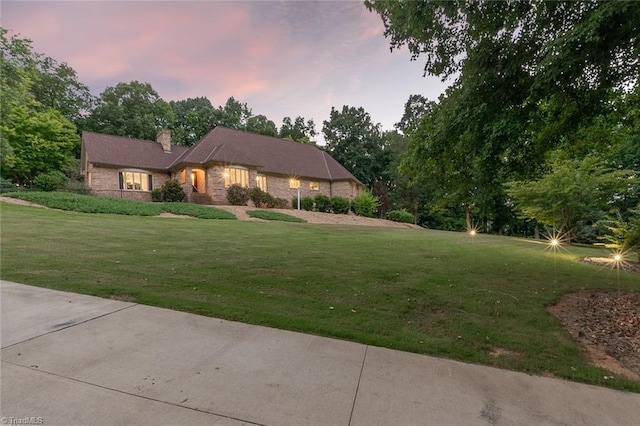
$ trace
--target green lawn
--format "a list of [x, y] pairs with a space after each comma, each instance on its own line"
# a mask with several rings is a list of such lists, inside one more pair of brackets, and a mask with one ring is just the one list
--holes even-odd
[[[290, 223], [160, 219], [152, 217], [88, 214], [1, 204], [1, 278], [45, 287], [115, 298], [245, 322], [352, 340], [365, 343], [539, 374], [549, 374], [578, 381], [640, 391], [640, 384], [621, 379], [605, 380], [606, 371], [585, 364], [576, 343], [544, 309], [565, 293], [582, 289], [605, 289], [640, 290], [639, 275], [580, 263], [578, 257], [605, 253], [595, 249], [570, 247], [554, 256], [539, 242], [484, 235], [471, 240], [466, 234], [412, 229], [337, 226]], [[497, 348], [509, 351], [495, 358], [490, 353]]]
[[265, 220], [277, 221], [292, 222], [305, 223], [307, 220], [293, 216], [283, 213], [270, 211], [266, 210], [250, 210], [246, 212], [248, 216]]

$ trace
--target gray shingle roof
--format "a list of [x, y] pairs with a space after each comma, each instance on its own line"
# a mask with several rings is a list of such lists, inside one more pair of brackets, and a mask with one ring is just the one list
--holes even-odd
[[262, 173], [277, 174], [326, 180], [352, 180], [358, 182], [356, 178], [327, 153], [314, 146], [262, 135], [240, 131], [218, 126], [211, 131], [197, 143], [189, 148], [172, 145], [172, 153], [165, 153], [159, 143], [155, 142], [100, 134], [89, 132], [82, 132], [83, 148], [89, 161], [93, 163], [123, 167], [130, 167], [159, 170], [180, 169], [186, 164], [203, 166], [209, 163], [255, 167]]
[[263, 173], [278, 174], [327, 180], [357, 180], [353, 175], [327, 153], [314, 146], [263, 135], [240, 131], [218, 126], [210, 132], [200, 141], [189, 149], [181, 158], [177, 159], [171, 167], [175, 167], [182, 163], [197, 164], [204, 164], [215, 162], [230, 165], [238, 165], [256, 167]]

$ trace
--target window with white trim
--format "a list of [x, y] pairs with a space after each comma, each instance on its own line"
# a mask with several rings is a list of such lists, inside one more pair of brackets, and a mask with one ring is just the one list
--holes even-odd
[[152, 180], [152, 175], [144, 172], [130, 171], [123, 171], [119, 173], [119, 189], [123, 190], [142, 191], [150, 191], [153, 189]]
[[249, 173], [247, 169], [238, 167], [226, 167], [224, 170], [224, 176], [225, 188], [235, 184], [245, 187], [249, 187]]
[[316, 181], [310, 181], [309, 184], [309, 189], [312, 191], [319, 191], [319, 183]]

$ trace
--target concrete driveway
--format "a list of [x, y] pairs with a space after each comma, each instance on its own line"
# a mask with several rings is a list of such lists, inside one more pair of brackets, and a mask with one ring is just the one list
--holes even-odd
[[1, 281], [1, 415], [3, 423], [58, 425], [193, 424], [238, 425], [242, 424], [279, 425], [637, 425], [640, 418], [640, 395], [480, 366], [263, 327], [249, 325], [151, 307], [50, 290]]

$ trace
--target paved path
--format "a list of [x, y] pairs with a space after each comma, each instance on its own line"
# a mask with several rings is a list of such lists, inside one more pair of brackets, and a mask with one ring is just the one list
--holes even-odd
[[137, 424], [160, 425], [200, 424], [219, 425], [543, 425], [637, 425], [640, 418], [640, 395], [607, 389], [353, 343], [215, 319], [158, 308], [33, 287], [1, 281], [1, 415], [5, 422], [16, 424], [27, 417], [46, 425], [120, 425]]

